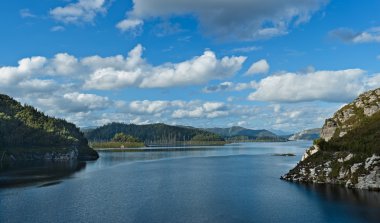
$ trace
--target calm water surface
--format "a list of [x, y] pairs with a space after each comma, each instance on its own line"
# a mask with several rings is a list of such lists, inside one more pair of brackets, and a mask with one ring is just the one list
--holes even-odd
[[[239, 144], [186, 151], [118, 153], [101, 152], [99, 161], [76, 164], [68, 164], [67, 168], [62, 164], [38, 164], [3, 170], [0, 175], [0, 222], [139, 222], [289, 222], [380, 222], [380, 193], [350, 190], [338, 187], [324, 186], [302, 185], [282, 181], [278, 178], [295, 165], [306, 148], [310, 146], [311, 142], [289, 142], [285, 143], [255, 143]], [[15, 186], [10, 186], [7, 182], [13, 178], [31, 179], [41, 180]], [[275, 153], [296, 153], [295, 157], [272, 156]]]

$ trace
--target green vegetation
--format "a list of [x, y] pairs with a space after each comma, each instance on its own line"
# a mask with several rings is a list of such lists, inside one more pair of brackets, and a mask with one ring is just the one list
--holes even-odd
[[117, 142], [111, 141], [109, 142], [96, 142], [90, 143], [91, 147], [95, 149], [106, 148], [138, 148], [146, 146], [141, 142]]
[[225, 144], [225, 140], [217, 134], [211, 133], [203, 130], [192, 128], [176, 126], [172, 126], [164, 124], [157, 124], [141, 125], [117, 123], [112, 123], [92, 130], [85, 133], [86, 137], [90, 140], [92, 146], [102, 142], [111, 142], [117, 133], [121, 133], [139, 140], [140, 141], [149, 146], [172, 145], [217, 145]]
[[94, 148], [136, 148], [143, 147], [146, 145], [145, 144], [136, 138], [132, 136], [124, 134], [125, 133], [116, 133], [112, 139], [110, 140], [112, 141], [104, 142], [95, 142], [91, 143], [91, 146]]
[[22, 152], [26, 150], [29, 152], [52, 151], [63, 151], [66, 149], [77, 149], [79, 153], [79, 158], [84, 159], [96, 159], [99, 155], [88, 146], [87, 140], [75, 125], [67, 122], [65, 120], [48, 117], [31, 106], [26, 105], [24, 106], [8, 96], [0, 94], [0, 151], [10, 154], [13, 152]]
[[242, 127], [236, 126], [232, 126], [234, 127], [226, 128], [208, 128], [203, 130], [222, 136], [225, 140], [226, 140], [230, 142], [270, 142], [287, 141], [287, 139], [285, 138], [280, 137], [273, 133], [269, 131], [264, 129], [262, 130], [257, 130], [247, 129]]
[[354, 128], [342, 137], [334, 137], [329, 141], [327, 142], [322, 139], [315, 140], [315, 144], [319, 146], [322, 151], [328, 151], [332, 152], [337, 151], [343, 151], [355, 153], [362, 153], [370, 155], [373, 154], [380, 154], [380, 112], [379, 112], [370, 117], [364, 117], [361, 122], [356, 124], [355, 128]]
[[124, 143], [129, 142], [141, 142], [141, 141], [134, 137], [129, 135], [127, 135], [123, 133], [116, 133], [114, 137], [112, 139], [113, 142], [120, 142]]

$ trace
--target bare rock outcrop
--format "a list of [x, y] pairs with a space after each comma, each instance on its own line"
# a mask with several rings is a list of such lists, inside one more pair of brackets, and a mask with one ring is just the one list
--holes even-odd
[[356, 99], [339, 110], [330, 118], [326, 120], [321, 132], [321, 138], [315, 141], [314, 145], [305, 152], [297, 166], [281, 177], [281, 179], [296, 182], [339, 184], [349, 188], [365, 189], [372, 190], [380, 190], [380, 150], [378, 142], [380, 133], [380, 88], [375, 90], [366, 92], [362, 94]]

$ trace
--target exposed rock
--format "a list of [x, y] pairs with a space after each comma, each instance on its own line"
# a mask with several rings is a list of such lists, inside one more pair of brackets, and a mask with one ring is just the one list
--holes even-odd
[[361, 189], [378, 190], [380, 189], [379, 185], [380, 179], [380, 172], [377, 170], [380, 168], [376, 167], [375, 168], [375, 169], [368, 174], [360, 177], [358, 177], [358, 182], [355, 186], [356, 188]]
[[315, 141], [315, 144], [307, 150], [296, 167], [280, 178], [282, 179], [296, 182], [329, 183], [342, 185], [349, 188], [353, 188], [373, 190], [380, 190], [380, 151], [376, 142], [380, 133], [380, 88], [375, 90], [367, 92], [361, 95], [351, 103], [343, 107], [330, 118], [326, 120], [321, 132], [321, 139]]
[[368, 117], [372, 116], [380, 110], [380, 89], [375, 89], [377, 90], [367, 92], [361, 95], [356, 99], [352, 103], [348, 104], [334, 114], [332, 118], [326, 120], [324, 125], [321, 131], [321, 138], [328, 141], [335, 136], [336, 132], [339, 132], [338, 137], [342, 137], [348, 133], [355, 125], [361, 121], [361, 116], [364, 115]]
[[380, 110], [379, 106], [375, 105], [373, 105], [369, 107], [364, 107], [364, 114], [367, 116], [371, 116], [376, 113], [376, 112]]
[[301, 161], [303, 161], [309, 157], [310, 156], [318, 152], [319, 151], [319, 147], [317, 145], [313, 145], [313, 146], [306, 150], [301, 159]]
[[325, 141], [329, 141], [334, 135], [337, 128], [338, 128], [338, 124], [332, 119], [327, 119], [325, 122], [325, 124], [322, 129], [321, 132], [321, 138], [325, 140]]
[[25, 151], [19, 152], [13, 151], [9, 151], [3, 152], [2, 157], [2, 161], [43, 161], [41, 160], [48, 161], [64, 161], [77, 160], [78, 158], [78, 150], [74, 148], [72, 149], [67, 149], [59, 151], [40, 152], [32, 151], [34, 152]]

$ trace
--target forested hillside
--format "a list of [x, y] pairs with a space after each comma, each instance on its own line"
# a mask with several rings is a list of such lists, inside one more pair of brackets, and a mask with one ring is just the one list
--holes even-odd
[[97, 153], [88, 146], [87, 140], [75, 125], [67, 122], [65, 120], [48, 117], [31, 106], [26, 105], [24, 106], [10, 97], [9, 96], [0, 94], [0, 150], [9, 152], [22, 150], [23, 151], [31, 152], [44, 150], [45, 151], [54, 151], [60, 149], [76, 149], [78, 152], [78, 158], [87, 159], [95, 159], [98, 157]]
[[86, 137], [93, 142], [109, 141], [118, 133], [123, 133], [134, 137], [142, 141], [147, 145], [156, 144], [173, 144], [178, 142], [193, 141], [224, 141], [223, 138], [216, 134], [194, 128], [190, 128], [160, 124], [137, 125], [133, 124], [111, 123], [95, 129], [91, 131], [85, 133]]
[[214, 133], [220, 135], [226, 139], [226, 140], [233, 141], [286, 141], [286, 139], [279, 136], [269, 131], [264, 129], [260, 130], [254, 130], [241, 127], [237, 126], [232, 126], [234, 127], [226, 128], [207, 128], [203, 130]]

